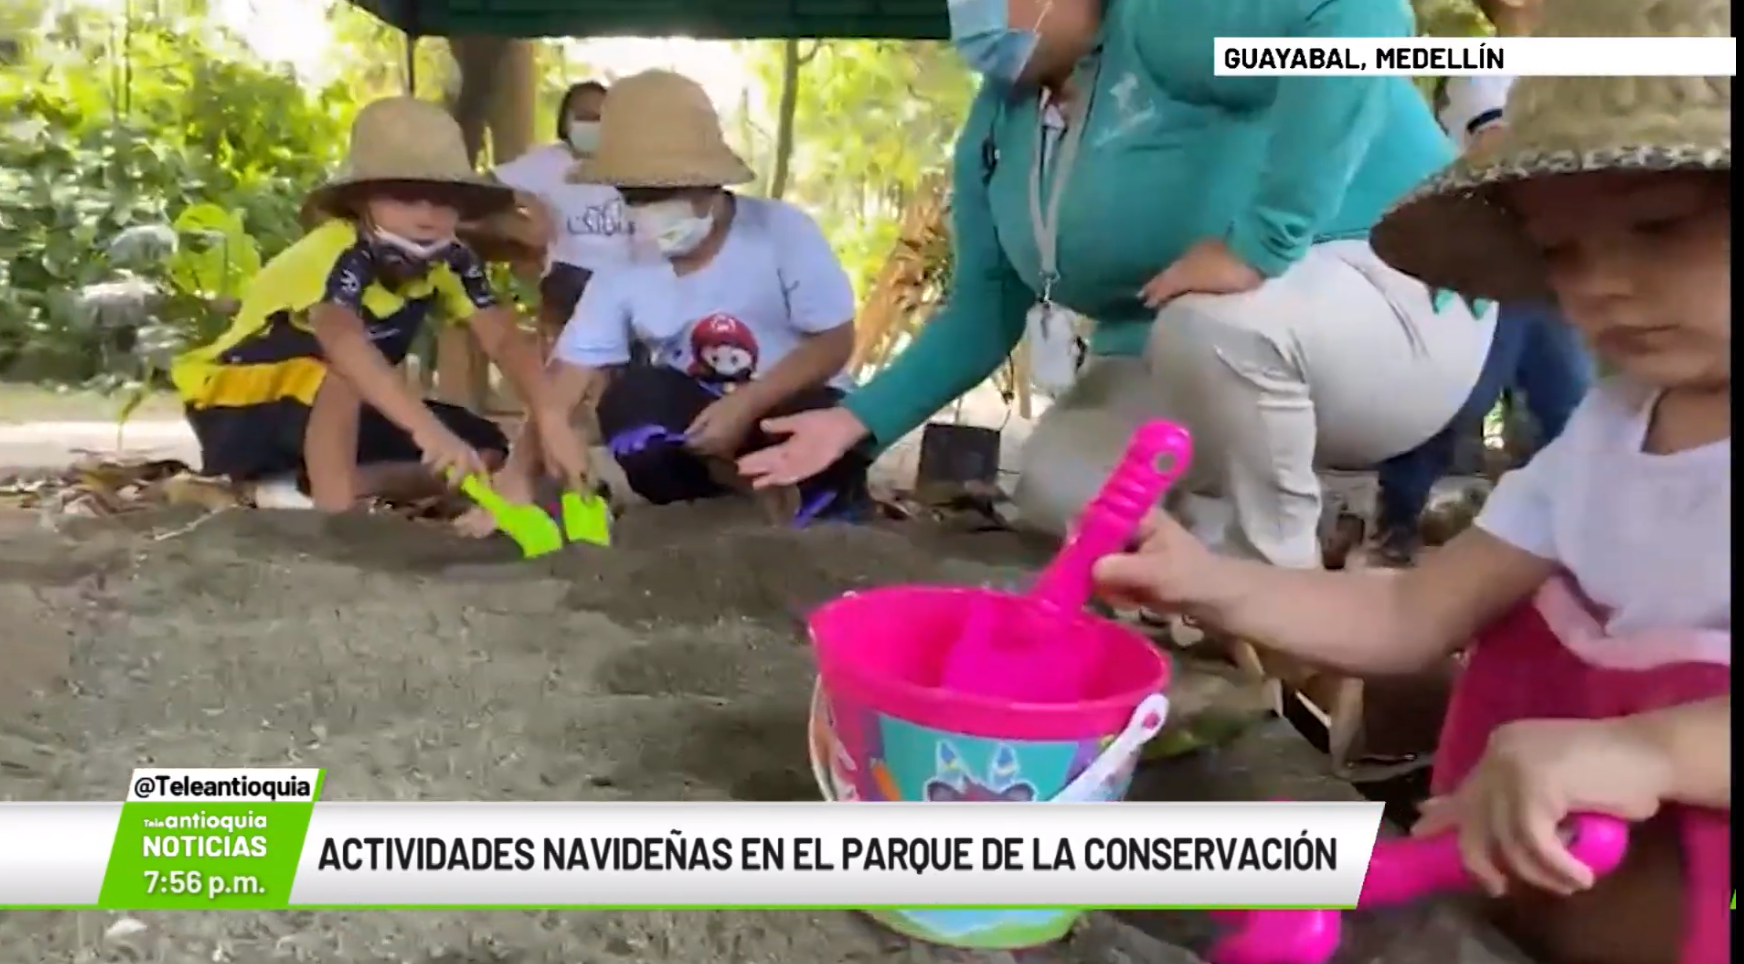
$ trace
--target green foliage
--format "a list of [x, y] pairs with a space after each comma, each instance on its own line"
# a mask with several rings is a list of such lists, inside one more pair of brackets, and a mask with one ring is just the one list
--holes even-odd
[[[816, 215], [862, 294], [893, 249], [903, 209], [925, 175], [943, 170], [974, 91], [974, 81], [948, 44], [929, 42], [832, 40], [802, 45], [810, 57], [800, 71], [795, 111], [792, 175], [786, 196]], [[771, 170], [782, 70], [782, 43], [760, 42], [745, 45], [747, 63], [765, 98], [755, 123], [740, 133], [756, 170]]]
[[190, 206], [181, 213], [172, 226], [180, 243], [167, 265], [168, 278], [179, 291], [208, 299], [241, 300], [244, 286], [262, 266], [259, 245], [246, 231], [241, 214], [209, 203]]
[[219, 325], [208, 299], [236, 297], [243, 280], [299, 234], [297, 215], [302, 193], [337, 163], [355, 102], [345, 85], [307, 92], [287, 69], [260, 62], [240, 41], [201, 17], [203, 3], [136, 4], [129, 18], [75, 6], [30, 38], [27, 53], [0, 70], [0, 188], [0, 374], [118, 386], [148, 381], [177, 348]]
[[[1493, 34], [1493, 28], [1473, 0], [1412, 0], [1420, 35], [1438, 37], [1478, 37]], [[1439, 78], [1416, 78], [1415, 83], [1422, 92], [1433, 101]]]
[[1491, 26], [1473, 0], [1413, 0], [1412, 4], [1416, 15], [1419, 33], [1426, 36], [1449, 37], [1471, 37], [1487, 35], [1493, 32]]

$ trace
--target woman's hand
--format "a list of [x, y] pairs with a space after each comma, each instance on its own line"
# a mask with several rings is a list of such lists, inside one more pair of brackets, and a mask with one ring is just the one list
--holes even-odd
[[1173, 263], [1157, 275], [1142, 288], [1140, 294], [1146, 306], [1154, 310], [1182, 295], [1194, 293], [1211, 294], [1232, 294], [1255, 290], [1266, 281], [1260, 272], [1237, 257], [1221, 240], [1207, 239], [1192, 246]]
[[798, 484], [832, 465], [869, 434], [867, 427], [847, 408], [839, 406], [764, 420], [760, 427], [767, 434], [787, 437], [781, 442], [746, 455], [738, 461], [739, 472], [757, 488]]
[[1412, 835], [1425, 836], [1456, 829], [1466, 868], [1493, 897], [1506, 893], [1510, 877], [1556, 894], [1567, 895], [1593, 886], [1593, 872], [1570, 853], [1559, 834], [1559, 824], [1572, 813], [1600, 813], [1631, 821], [1645, 820], [1656, 812], [1672, 783], [1671, 761], [1626, 718], [1613, 720], [1531, 720], [1508, 724], [1495, 731], [1481, 760], [1455, 794], [1427, 801]]

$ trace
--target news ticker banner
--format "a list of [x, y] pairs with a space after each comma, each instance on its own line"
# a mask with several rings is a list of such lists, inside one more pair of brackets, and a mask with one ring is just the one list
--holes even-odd
[[319, 803], [323, 771], [317, 769], [135, 770], [124, 803], [0, 803], [0, 909], [566, 908], [587, 909], [768, 908], [1161, 908], [1352, 907], [1360, 892], [1383, 813], [1380, 803], [955, 804], [829, 803]]
[[1735, 77], [1737, 61], [1735, 37], [1658, 37], [1584, 38], [1562, 37], [1497, 38], [1268, 38], [1240, 37], [1214, 39], [1215, 76], [1480, 76], [1484, 75], [1579, 77], [1632, 76]]

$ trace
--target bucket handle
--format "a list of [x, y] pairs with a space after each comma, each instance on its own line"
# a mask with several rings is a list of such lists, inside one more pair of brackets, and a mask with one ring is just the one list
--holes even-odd
[[818, 741], [812, 737], [824, 716], [824, 701], [825, 697], [821, 677], [814, 684], [806, 735], [808, 753], [814, 778], [822, 799], [827, 802], [838, 802], [836, 791], [828, 762], [820, 756]]
[[1136, 707], [1127, 725], [1089, 766], [1048, 802], [1057, 803], [1080, 803], [1093, 801], [1101, 788], [1151, 739], [1161, 730], [1167, 718], [1169, 700], [1158, 692], [1149, 696]]

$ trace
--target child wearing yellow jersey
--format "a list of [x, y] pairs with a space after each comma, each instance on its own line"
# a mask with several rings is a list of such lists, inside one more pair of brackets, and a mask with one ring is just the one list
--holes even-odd
[[408, 496], [499, 464], [509, 445], [495, 422], [458, 406], [421, 400], [396, 369], [431, 316], [466, 322], [524, 399], [551, 472], [580, 486], [589, 474], [586, 452], [564, 414], [547, 403], [538, 345], [519, 329], [513, 309], [497, 302], [478, 256], [455, 236], [461, 221], [489, 217], [515, 204], [512, 191], [473, 173], [457, 123], [437, 104], [395, 97], [364, 106], [356, 119], [346, 172], [310, 194], [305, 210], [326, 220], [268, 264], [247, 288], [235, 322], [221, 337], [178, 358], [171, 374], [201, 447], [205, 473], [251, 484], [296, 479], [316, 508], [341, 512], [367, 496]]

